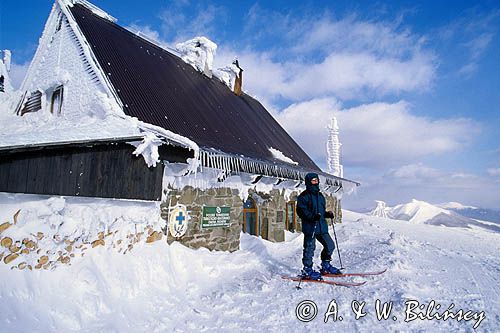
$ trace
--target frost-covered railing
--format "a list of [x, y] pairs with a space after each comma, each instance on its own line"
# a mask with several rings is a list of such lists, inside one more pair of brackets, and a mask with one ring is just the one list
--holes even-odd
[[333, 191], [337, 191], [341, 189], [349, 191], [360, 184], [356, 182], [331, 175], [320, 171], [312, 170], [307, 170], [297, 166], [287, 165], [277, 163], [271, 164], [267, 162], [249, 158], [241, 155], [233, 155], [214, 150], [200, 149], [199, 160], [200, 158], [200, 166], [217, 169], [223, 171], [220, 177], [221, 181], [230, 176], [242, 172], [258, 175], [273, 177], [280, 179], [288, 179], [292, 180], [303, 181], [307, 173], [312, 171], [316, 172], [325, 179], [324, 183], [326, 187]]

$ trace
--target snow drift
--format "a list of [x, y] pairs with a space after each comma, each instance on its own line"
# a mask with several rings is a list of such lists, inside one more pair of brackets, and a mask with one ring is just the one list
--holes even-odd
[[[453, 303], [454, 310], [463, 309], [486, 315], [476, 331], [498, 331], [500, 327], [500, 294], [497, 287], [500, 283], [500, 235], [480, 229], [468, 229], [412, 223], [396, 223], [392, 220], [344, 211], [344, 223], [335, 226], [344, 265], [350, 271], [364, 271], [387, 268], [387, 273], [377, 277], [349, 278], [354, 281], [368, 280], [364, 286], [352, 288], [307, 284], [298, 292], [294, 284], [280, 279], [281, 274], [296, 274], [301, 267], [302, 235], [287, 233], [285, 243], [273, 243], [241, 233], [241, 249], [233, 253], [189, 249], [177, 243], [168, 245], [163, 240], [151, 244], [139, 243], [125, 254], [102, 246], [89, 250], [85, 256], [76, 258], [67, 266], [61, 266], [54, 270], [11, 270], [5, 264], [0, 264], [0, 324], [4, 331], [155, 332], [217, 331], [226, 332], [243, 331], [294, 332], [319, 331], [365, 331], [376, 332], [399, 331], [471, 331], [478, 320], [413, 320], [405, 323], [405, 302], [411, 299], [427, 305], [432, 299], [446, 309]], [[32, 208], [34, 221], [43, 218], [46, 223], [72, 211], [82, 218], [74, 225], [91, 227], [92, 217], [102, 216], [102, 223], [113, 220], [113, 213], [106, 219], [94, 200], [80, 198], [66, 199], [64, 205], [60, 198], [34, 198], [14, 203], [3, 195], [0, 201], [0, 213], [5, 214]], [[152, 217], [155, 207], [145, 202], [106, 202], [126, 215], [133, 213], [125, 207], [142, 207], [134, 219], [131, 214], [127, 226]], [[296, 307], [305, 300], [313, 301], [318, 309], [317, 318], [308, 322], [300, 322], [296, 316]], [[392, 302], [395, 319], [377, 320], [374, 308], [377, 298], [383, 302]], [[324, 315], [334, 299], [343, 321], [324, 322]], [[366, 303], [367, 316], [355, 320], [351, 307], [353, 300]], [[322, 246], [317, 246], [315, 264]]]

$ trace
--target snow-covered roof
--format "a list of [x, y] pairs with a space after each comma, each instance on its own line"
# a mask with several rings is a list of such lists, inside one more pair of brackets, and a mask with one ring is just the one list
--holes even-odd
[[[360, 184], [324, 173], [257, 100], [245, 94], [237, 97], [220, 79], [208, 77], [183, 61], [180, 57], [116, 24], [116, 19], [88, 2], [81, 0], [56, 0], [79, 47], [83, 58], [96, 82], [100, 82], [103, 98], [108, 106], [104, 115], [84, 117], [82, 126], [78, 125], [74, 133], [62, 131], [56, 121], [38, 122], [32, 139], [24, 132], [23, 145], [50, 143], [50, 132], [58, 132], [57, 142], [143, 136], [150, 139], [144, 142], [159, 142], [145, 133], [152, 133], [159, 138], [195, 151], [195, 157], [202, 166], [202, 151], [207, 167], [222, 159], [228, 163], [218, 165], [228, 171], [235, 170], [295, 179], [303, 179], [305, 173], [312, 171], [322, 174], [330, 185], [339, 186], [343, 183]], [[41, 39], [41, 43], [50, 40], [50, 34], [59, 19], [55, 5]], [[19, 121], [26, 123], [35, 123], [47, 116], [36, 112]], [[36, 87], [28, 87], [33, 81], [29, 75], [39, 75], [30, 69], [23, 85], [23, 91], [27, 92]], [[11, 131], [3, 136], [0, 132], [0, 143], [4, 146], [16, 146], [15, 140], [10, 142], [8, 136]], [[34, 60], [44, 59], [50, 47], [39, 47]], [[155, 147], [141, 146], [140, 152], [150, 151], [151, 163], [155, 164]], [[214, 51], [216, 47], [203, 39], [196, 42], [203, 42], [207, 49]], [[205, 64], [201, 70], [210, 68], [210, 64]], [[49, 137], [39, 136], [40, 131]]]

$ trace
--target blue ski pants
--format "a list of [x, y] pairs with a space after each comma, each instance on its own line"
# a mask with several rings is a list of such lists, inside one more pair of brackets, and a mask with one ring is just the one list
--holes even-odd
[[335, 245], [329, 233], [324, 233], [322, 234], [304, 234], [303, 251], [303, 256], [302, 261], [304, 266], [308, 267], [312, 267], [313, 263], [313, 258], [316, 245], [316, 239], [320, 242], [323, 247], [321, 254], [321, 261], [330, 261], [333, 252], [335, 248]]

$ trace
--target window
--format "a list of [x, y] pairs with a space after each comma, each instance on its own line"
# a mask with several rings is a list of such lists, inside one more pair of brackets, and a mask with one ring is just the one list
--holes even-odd
[[0, 76], [0, 92], [4, 92], [5, 91], [4, 88], [4, 76], [2, 76], [4, 75]]
[[294, 201], [289, 201], [288, 203], [287, 201], [286, 212], [286, 229], [291, 232], [295, 232], [296, 230], [296, 209], [295, 211], [296, 202]]
[[21, 116], [27, 113], [31, 112], [35, 112], [41, 109], [41, 101], [42, 93], [39, 91], [38, 91], [31, 93], [31, 94], [26, 101], [23, 108], [19, 111]]
[[243, 232], [248, 233], [252, 235], [259, 236], [259, 226], [258, 211], [257, 206], [255, 200], [249, 197], [244, 203], [243, 216]]
[[58, 86], [53, 92], [52, 94], [50, 108], [50, 112], [53, 114], [60, 115], [61, 113], [62, 104], [63, 100], [63, 86]]

